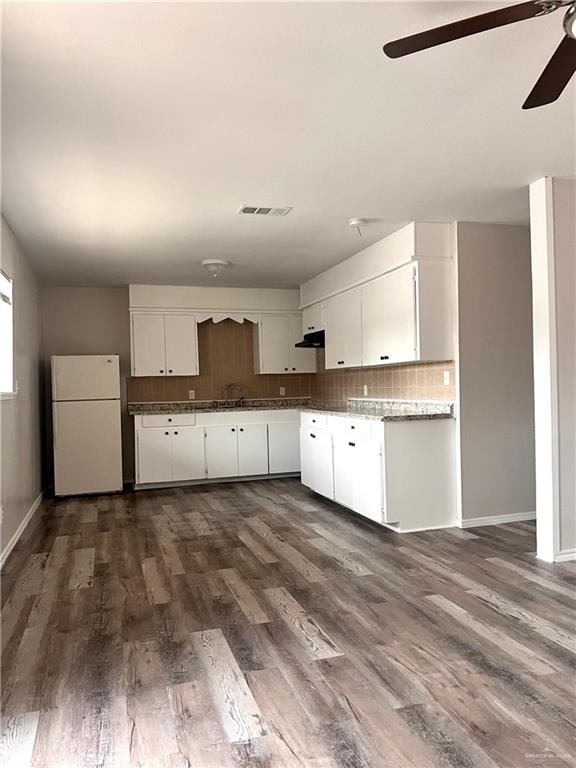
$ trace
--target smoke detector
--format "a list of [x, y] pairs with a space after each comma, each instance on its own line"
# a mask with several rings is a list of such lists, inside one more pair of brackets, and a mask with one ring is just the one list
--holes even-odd
[[220, 273], [226, 268], [230, 266], [230, 262], [226, 260], [220, 259], [205, 259], [201, 261], [201, 265], [208, 271], [213, 278], [217, 278]]
[[292, 206], [279, 207], [248, 205], [241, 205], [237, 212], [239, 214], [254, 215], [277, 216], [286, 216], [293, 210]]

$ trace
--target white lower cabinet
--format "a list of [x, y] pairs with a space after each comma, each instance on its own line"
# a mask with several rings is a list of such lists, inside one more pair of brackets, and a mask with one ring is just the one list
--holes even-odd
[[299, 426], [298, 422], [270, 422], [268, 428], [269, 470], [270, 474], [299, 472], [301, 464], [300, 459], [299, 432]]
[[184, 426], [175, 429], [158, 427], [146, 428], [138, 430], [137, 437], [138, 463], [138, 483], [154, 483], [190, 480], [204, 477], [204, 431], [202, 427]]
[[262, 475], [268, 474], [269, 470], [268, 461], [268, 429], [267, 424], [247, 424], [238, 426], [238, 473], [241, 476]]
[[238, 450], [237, 427], [226, 425], [213, 425], [206, 427], [206, 476], [210, 478], [233, 477], [239, 475], [238, 462]]
[[364, 438], [351, 438], [336, 433], [333, 438], [334, 478], [334, 500], [362, 515], [378, 522], [383, 522], [383, 507], [384, 503], [383, 486], [382, 452], [380, 443], [376, 440]]
[[[452, 526], [456, 524], [454, 423], [452, 419], [428, 420], [403, 420], [386, 422], [327, 416], [303, 411], [301, 422], [301, 482], [311, 489], [376, 522], [390, 525], [400, 532]], [[319, 429], [313, 421], [322, 423]]]
[[[141, 485], [223, 478], [264, 476], [285, 473], [298, 473], [300, 468], [299, 427], [299, 411], [288, 410], [240, 413], [208, 412], [200, 414], [169, 414], [140, 415], [135, 417], [136, 453], [136, 485]], [[240, 422], [230, 425], [231, 417]]]
[[200, 426], [184, 426], [172, 430], [172, 481], [182, 481], [200, 479], [205, 478], [204, 428]]
[[332, 437], [330, 432], [324, 429], [318, 429], [306, 427], [302, 427], [300, 431], [302, 482], [316, 492], [329, 498], [334, 498], [334, 468], [332, 456]]

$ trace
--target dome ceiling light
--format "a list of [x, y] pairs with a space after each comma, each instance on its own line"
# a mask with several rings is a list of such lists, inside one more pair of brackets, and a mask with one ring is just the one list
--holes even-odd
[[226, 268], [230, 266], [230, 262], [226, 260], [220, 259], [203, 259], [201, 262], [201, 266], [203, 266], [210, 274], [213, 278], [217, 278], [222, 271]]

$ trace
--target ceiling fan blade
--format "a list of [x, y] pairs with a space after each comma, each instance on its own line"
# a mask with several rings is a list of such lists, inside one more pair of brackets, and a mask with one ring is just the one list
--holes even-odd
[[536, 16], [543, 11], [541, 5], [532, 0], [529, 2], [525, 2], [465, 19], [390, 42], [383, 46], [384, 53], [391, 58], [396, 58], [433, 47], [458, 39]]
[[565, 36], [549, 61], [523, 105], [522, 109], [529, 109], [551, 103], [558, 99], [576, 70], [576, 40]]

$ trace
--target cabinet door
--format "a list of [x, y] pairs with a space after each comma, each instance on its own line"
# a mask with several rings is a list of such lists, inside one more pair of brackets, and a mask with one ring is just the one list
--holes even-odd
[[300, 427], [300, 453], [301, 475], [301, 482], [309, 488], [313, 488], [314, 468], [314, 456], [315, 432], [308, 427]]
[[369, 366], [412, 361], [416, 359], [416, 315], [414, 265], [409, 264], [378, 279], [362, 288], [362, 334], [363, 364]]
[[205, 443], [207, 476], [211, 478], [222, 477], [232, 477], [238, 475], [238, 452], [237, 427], [226, 425], [206, 426], [206, 439]]
[[186, 314], [166, 314], [165, 320], [166, 368], [167, 375], [198, 375], [197, 337], [197, 329], [194, 315]]
[[327, 369], [334, 368], [344, 368], [362, 365], [361, 348], [361, 289], [357, 288], [332, 298], [326, 301], [324, 314], [326, 338], [325, 363]]
[[303, 373], [312, 373], [316, 372], [316, 349], [297, 348], [293, 345], [302, 340], [301, 325], [301, 319], [298, 315], [287, 318], [287, 324], [289, 351], [289, 360], [290, 372]]
[[240, 476], [268, 474], [268, 433], [266, 424], [246, 424], [238, 427], [238, 473]]
[[132, 315], [132, 376], [160, 376], [165, 375], [166, 371], [164, 320], [163, 314], [140, 313]]
[[137, 431], [138, 471], [138, 483], [147, 483], [167, 482], [172, 481], [172, 449], [171, 445], [172, 439], [171, 431], [163, 428], [146, 428]]
[[355, 441], [356, 445], [354, 449], [356, 453], [355, 465], [354, 496], [352, 509], [359, 514], [370, 519], [380, 523], [384, 522], [383, 517], [384, 492], [383, 485], [383, 461], [379, 442], [371, 439], [360, 439]]
[[290, 364], [288, 342], [288, 316], [271, 316], [262, 318], [259, 324], [258, 333], [259, 373], [287, 373], [290, 369]]
[[323, 307], [323, 303], [318, 303], [308, 307], [303, 310], [302, 321], [302, 330], [303, 334], [309, 333], [322, 330], [324, 328]]
[[344, 436], [334, 436], [333, 441], [334, 485], [334, 500], [350, 509], [354, 509], [355, 493], [355, 481], [357, 470], [357, 453], [356, 442]]
[[268, 430], [269, 460], [269, 470], [270, 474], [279, 473], [296, 472], [300, 471], [301, 465], [300, 460], [299, 427], [298, 423], [268, 423]]
[[313, 483], [312, 488], [318, 493], [330, 499], [334, 499], [334, 472], [332, 446], [332, 437], [331, 433], [325, 430], [317, 430], [311, 433], [315, 435], [313, 453]]
[[173, 481], [179, 481], [201, 479], [205, 477], [204, 427], [184, 426], [171, 430], [172, 440], [172, 465]]

